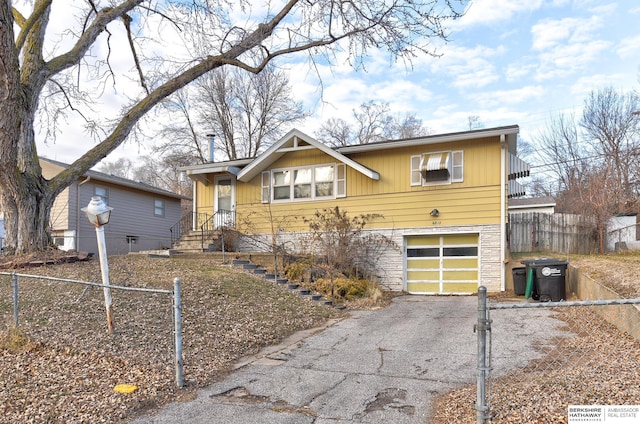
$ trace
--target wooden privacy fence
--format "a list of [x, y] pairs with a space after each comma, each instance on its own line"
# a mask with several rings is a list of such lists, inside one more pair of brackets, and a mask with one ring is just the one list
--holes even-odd
[[548, 251], [567, 254], [586, 254], [598, 252], [598, 243], [597, 232], [593, 223], [590, 219], [580, 215], [566, 214], [554, 214], [531, 212], [509, 213], [509, 245], [510, 251], [520, 253]]

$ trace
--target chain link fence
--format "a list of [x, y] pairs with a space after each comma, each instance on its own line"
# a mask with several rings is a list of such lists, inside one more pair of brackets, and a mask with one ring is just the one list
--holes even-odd
[[[479, 293], [477, 334], [478, 344], [476, 407], [476, 423], [560, 423], [588, 421], [570, 421], [569, 406], [612, 405], [640, 405], [640, 299], [625, 299], [571, 302], [510, 303], [486, 302], [486, 290]], [[521, 322], [521, 331], [505, 334], [500, 325], [507, 320]], [[532, 349], [522, 351], [521, 346], [529, 344], [532, 338], [536, 339]], [[635, 420], [623, 422], [640, 422], [640, 413]]]
[[[184, 387], [182, 341], [181, 282], [179, 278], [174, 279], [173, 290], [101, 284], [92, 282], [38, 275], [0, 272], [0, 331], [8, 335], [12, 329], [17, 329], [35, 344], [31, 348], [37, 349], [40, 343], [45, 341], [55, 349], [65, 352], [71, 347], [78, 345], [89, 348], [88, 355], [110, 355], [116, 358], [122, 358], [125, 364], [129, 358], [141, 358], [141, 350], [153, 349], [156, 353], [154, 364], [146, 364], [170, 378], [170, 369], [175, 371], [175, 384], [179, 387]], [[108, 334], [104, 292], [105, 287], [118, 293], [115, 304], [116, 318], [114, 334]], [[126, 315], [119, 311], [127, 311]]]

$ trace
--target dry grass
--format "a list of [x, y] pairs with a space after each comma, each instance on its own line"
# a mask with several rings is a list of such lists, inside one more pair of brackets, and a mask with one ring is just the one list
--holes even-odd
[[[26, 277], [19, 279], [20, 317], [19, 331], [12, 330], [13, 318], [11, 278], [0, 274], [0, 380], [4, 389], [0, 392], [0, 423], [72, 423], [123, 422], [135, 415], [173, 400], [192, 396], [196, 388], [209, 384], [225, 373], [233, 362], [266, 346], [277, 343], [298, 330], [316, 327], [331, 318], [340, 316], [340, 312], [304, 299], [263, 280], [215, 263], [207, 256], [178, 256], [170, 258], [150, 258], [130, 255], [110, 257], [111, 285], [172, 289], [175, 276], [182, 279], [184, 368], [186, 387], [178, 390], [175, 383], [173, 344], [173, 314], [170, 295], [112, 290], [115, 327], [114, 335], [107, 334], [103, 289]], [[100, 281], [99, 262], [91, 261], [19, 270], [20, 273], [96, 282]], [[139, 389], [132, 394], [115, 393], [113, 388], [121, 383], [135, 384]]]

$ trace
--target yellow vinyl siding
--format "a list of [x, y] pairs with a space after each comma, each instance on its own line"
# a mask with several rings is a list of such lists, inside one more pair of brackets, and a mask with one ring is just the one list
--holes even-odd
[[[197, 208], [197, 212], [202, 213], [212, 214], [214, 206], [214, 184], [210, 183], [205, 185], [198, 181], [196, 184], [196, 192]], [[213, 181], [213, 176], [209, 178]]]
[[[302, 218], [310, 218], [318, 210], [338, 206], [352, 217], [362, 214], [377, 213], [385, 218], [371, 221], [367, 228], [397, 228], [423, 226], [430, 227], [494, 224], [500, 223], [500, 147], [498, 137], [425, 146], [410, 147], [349, 154], [349, 158], [379, 173], [381, 180], [373, 180], [350, 167], [346, 168], [346, 197], [334, 199], [261, 204], [261, 175], [259, 174], [248, 183], [238, 182], [236, 186], [237, 222], [250, 221], [255, 232], [271, 233], [271, 221], [287, 224], [282, 226], [285, 231], [305, 231], [309, 229]], [[460, 150], [464, 151], [464, 182], [430, 186], [410, 186], [410, 157], [430, 152]], [[317, 149], [306, 149], [286, 153], [266, 169], [274, 169], [330, 163], [336, 163], [335, 159]], [[213, 183], [206, 186], [197, 181], [197, 211], [209, 213], [213, 210]], [[428, 214], [434, 207], [440, 211], [440, 216], [435, 219]]]

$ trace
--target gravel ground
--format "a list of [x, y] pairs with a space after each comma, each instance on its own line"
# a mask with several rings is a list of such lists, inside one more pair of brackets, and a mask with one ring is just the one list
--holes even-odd
[[[13, 324], [13, 310], [10, 277], [0, 275], [0, 374], [3, 389], [0, 393], [0, 423], [75, 423], [124, 422], [140, 413], [170, 401], [191, 398], [197, 388], [210, 384], [225, 373], [233, 362], [268, 345], [276, 344], [298, 330], [317, 327], [329, 319], [343, 316], [342, 312], [305, 299], [262, 279], [215, 264], [205, 256], [158, 258], [130, 255], [109, 257], [111, 285], [172, 289], [175, 276], [182, 279], [184, 372], [186, 388], [176, 388], [173, 360], [173, 315], [170, 296], [166, 294], [143, 294], [112, 289], [115, 327], [114, 335], [107, 334], [103, 289], [51, 281], [19, 278], [20, 338], [7, 331]], [[18, 270], [19, 273], [97, 282], [101, 279], [98, 260], [90, 261]], [[132, 394], [116, 393], [113, 388], [119, 384], [134, 384], [139, 388]]]

